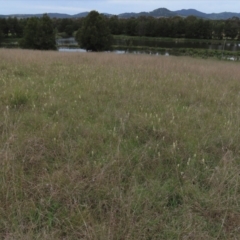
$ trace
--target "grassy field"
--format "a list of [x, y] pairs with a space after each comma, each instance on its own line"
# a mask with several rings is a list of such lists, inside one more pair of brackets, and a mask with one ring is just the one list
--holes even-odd
[[13, 239], [85, 239], [93, 240], [158, 239], [240, 239], [240, 68], [238, 63], [179, 57], [167, 57], [140, 55], [120, 55], [104, 53], [66, 53], [0, 49], [0, 92], [0, 238], [8, 240]]

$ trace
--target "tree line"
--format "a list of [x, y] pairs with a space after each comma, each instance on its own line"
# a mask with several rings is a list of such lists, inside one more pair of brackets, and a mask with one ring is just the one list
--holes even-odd
[[4, 18], [0, 19], [0, 43], [9, 38], [20, 38], [19, 43], [22, 48], [32, 49], [47, 50], [56, 50], [56, 33], [53, 25], [53, 21], [49, 18], [47, 14], [45, 14], [40, 18], [34, 17], [26, 19], [9, 18], [7, 19]]
[[[119, 35], [137, 36], [144, 37], [158, 37], [181, 38], [204, 39], [218, 39], [220, 40], [224, 38], [240, 40], [240, 19], [236, 17], [226, 20], [211, 20], [201, 19], [194, 16], [190, 16], [185, 18], [180, 17], [160, 18], [156, 18], [143, 16], [136, 18], [123, 19], [116, 16], [107, 17], [96, 12], [95, 13], [95, 18], [93, 13], [90, 19], [89, 14], [86, 18], [70, 19], [50, 19], [46, 14], [41, 18], [30, 18], [26, 19], [8, 18], [0, 18], [0, 42], [7, 38], [23, 38], [21, 46], [26, 47], [30, 45], [31, 48], [44, 49], [56, 48], [53, 45], [53, 39], [56, 37], [69, 37], [76, 36], [78, 40], [83, 28], [87, 29], [87, 31], [94, 32], [94, 25], [95, 23], [97, 26], [98, 37], [104, 38], [104, 34]], [[87, 42], [89, 40], [86, 36], [86, 38], [80, 40]], [[92, 29], [86, 27], [87, 25], [92, 26]], [[35, 42], [30, 44], [33, 38]], [[92, 36], [95, 34], [91, 33], [87, 33]], [[101, 36], [101, 30], [104, 33]], [[48, 43], [44, 43], [45, 39]], [[95, 37], [92, 37], [92, 42]], [[90, 22], [95, 22], [94, 24]]]
[[[190, 16], [186, 18], [178, 17], [161, 18], [147, 17], [143, 16], [136, 18], [123, 19], [116, 16], [108, 17], [104, 16], [104, 17], [112, 35], [122, 35], [148, 37], [158, 37], [181, 38], [209, 39], [222, 39], [225, 37], [231, 39], [240, 39], [240, 19], [236, 17], [226, 20], [211, 20], [201, 19], [194, 16]], [[84, 21], [84, 17], [79, 19], [54, 19], [52, 20], [56, 30], [62, 34], [67, 37], [74, 36], [74, 34], [78, 29], [82, 27]]]
[[[226, 20], [208, 20], [200, 19], [194, 16], [190, 16], [186, 18], [179, 17], [159, 18], [147, 17], [143, 16], [136, 18], [123, 19], [116, 16], [105, 17], [107, 25], [110, 28], [111, 34], [116, 35], [142, 36], [153, 37], [191, 38], [208, 39], [222, 39], [224, 36], [231, 39], [240, 38], [239, 34], [240, 30], [240, 19], [236, 17]], [[0, 32], [5, 37], [13, 36], [14, 37], [22, 37], [23, 35], [24, 28], [29, 19], [5, 18], [0, 18]], [[55, 31], [63, 35], [63, 37], [71, 37], [83, 24], [85, 18], [71, 19], [55, 19], [51, 19]]]
[[[42, 18], [33, 17], [29, 18], [22, 18], [24, 19], [14, 17], [10, 17], [8, 18], [0, 18], [0, 33], [2, 37], [7, 38], [22, 38], [24, 34], [24, 29], [25, 29], [28, 22], [28, 21], [32, 21], [32, 19], [39, 20]], [[81, 26], [84, 19], [83, 18], [73, 19], [59, 19], [53, 18], [55, 19], [51, 19], [52, 24], [55, 31], [55, 33], [59, 33], [61, 37], [69, 37], [73, 36], [73, 33], [78, 30]], [[46, 13], [45, 15], [42, 16], [46, 16]]]
[[239, 38], [240, 40], [240, 18], [234, 18], [226, 20], [206, 20], [198, 18], [194, 16], [190, 16], [186, 18], [178, 17], [162, 18], [144, 17], [144, 16], [136, 18], [124, 19], [119, 19], [117, 16], [106, 19], [110, 28], [112, 34], [117, 35], [122, 35], [152, 37], [184, 38], [205, 39], [223, 39], [224, 37], [232, 39]]

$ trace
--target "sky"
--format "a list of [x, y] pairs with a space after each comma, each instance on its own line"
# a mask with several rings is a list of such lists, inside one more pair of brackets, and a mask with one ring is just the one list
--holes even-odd
[[48, 13], [64, 13], [72, 15], [75, 14], [88, 11], [95, 10], [101, 13], [118, 14], [128, 12], [134, 12], [136, 13], [144, 11], [148, 12], [163, 7], [168, 9], [172, 11], [176, 10], [187, 9], [195, 9], [199, 11], [207, 13], [234, 12], [240, 13], [240, 0], [0, 0], [0, 15], [17, 14], [25, 14]]

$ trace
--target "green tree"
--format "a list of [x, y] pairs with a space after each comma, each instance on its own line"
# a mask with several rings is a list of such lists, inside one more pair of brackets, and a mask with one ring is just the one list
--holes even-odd
[[197, 19], [195, 23], [195, 26], [194, 37], [198, 39], [208, 39], [212, 38], [212, 26], [209, 20]]
[[148, 21], [147, 17], [143, 16], [141, 16], [137, 19], [136, 32], [137, 36], [146, 36], [147, 30], [147, 21]]
[[25, 26], [22, 42], [21, 40], [20, 44], [23, 48], [34, 49], [38, 49], [38, 44], [37, 46], [38, 39], [38, 35], [37, 37], [38, 32], [39, 20], [38, 18], [29, 18], [27, 22], [26, 27]]
[[3, 39], [3, 34], [1, 28], [0, 30], [0, 46], [1, 46]]
[[2, 32], [2, 33], [6, 38], [8, 35], [8, 33], [9, 31], [7, 22], [5, 18], [0, 18], [0, 28]]
[[3, 34], [3, 25], [1, 23], [0, 21], [0, 47], [3, 40], [4, 35]]
[[239, 29], [239, 25], [238, 23], [239, 19], [237, 18], [234, 18], [226, 20], [224, 29], [225, 35], [228, 38], [235, 39], [238, 35]]
[[220, 39], [220, 40], [223, 39], [224, 27], [224, 22], [221, 20], [216, 20], [215, 22], [214, 20], [212, 24], [213, 28], [213, 38]]
[[75, 25], [74, 27], [74, 20], [72, 19], [66, 19], [68, 18], [58, 20], [59, 22], [57, 28], [59, 33], [61, 33], [61, 35], [66, 35], [64, 36], [69, 37], [73, 36], [73, 32], [79, 28], [75, 29], [74, 30]]
[[184, 37], [185, 33], [185, 23], [182, 17], [176, 16], [177, 17], [172, 17], [168, 19], [169, 25], [169, 36], [175, 38]]
[[42, 18], [38, 19], [39, 18], [32, 18], [28, 19], [24, 32], [23, 38], [20, 44], [23, 48], [31, 49], [46, 50], [56, 50], [56, 46], [55, 33], [51, 19], [45, 14], [44, 14]]
[[120, 31], [119, 20], [117, 16], [111, 16], [113, 17], [109, 18], [108, 23], [111, 33], [111, 34], [115, 35], [119, 35], [120, 33]]
[[157, 36], [157, 32], [156, 27], [157, 29], [157, 23], [156, 19], [152, 17], [148, 17], [147, 21], [146, 30], [146, 36], [155, 37]]
[[9, 35], [13, 37], [17, 37], [21, 34], [18, 33], [22, 30], [20, 29], [21, 27], [19, 23], [19, 21], [15, 16], [14, 18], [10, 17], [11, 18], [6, 19], [6, 22], [8, 27]]
[[165, 18], [159, 18], [158, 20], [157, 18], [156, 34], [157, 37], [169, 37], [170, 35], [170, 27], [169, 20]]
[[198, 20], [197, 17], [193, 16], [188, 16], [185, 20], [185, 37], [188, 38], [197, 38], [198, 36], [198, 29], [197, 24]]
[[110, 30], [107, 24], [104, 16], [99, 14], [97, 11], [91, 11], [85, 19], [83, 24], [81, 28], [78, 31], [76, 35], [76, 39], [80, 46], [88, 51], [90, 50], [93, 51], [101, 51], [108, 50], [111, 48], [112, 42], [112, 37], [110, 33]]
[[40, 19], [39, 26], [38, 39], [39, 37], [39, 48], [37, 49], [46, 50], [56, 50], [56, 45], [55, 32], [52, 21], [51, 20], [48, 16], [47, 14], [44, 14], [42, 18]]
[[126, 34], [130, 36], [137, 36], [137, 25], [138, 23], [136, 18], [132, 17], [132, 18], [127, 19], [126, 26]]

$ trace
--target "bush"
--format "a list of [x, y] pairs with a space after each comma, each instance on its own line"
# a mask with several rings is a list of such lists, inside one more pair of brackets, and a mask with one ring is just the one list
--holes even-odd
[[56, 45], [55, 34], [53, 26], [51, 20], [47, 15], [48, 14], [44, 14], [42, 18], [38, 19], [39, 18], [32, 18], [28, 19], [27, 24], [24, 30], [24, 35], [22, 40], [20, 44], [23, 48], [29, 49], [48, 50], [56, 50]]
[[110, 29], [108, 27], [104, 17], [97, 12], [95, 11], [91, 11], [87, 17], [86, 17], [84, 22], [82, 28], [79, 29], [76, 35], [76, 39], [81, 48], [83, 48], [87, 50], [96, 51], [102, 51], [109, 50], [111, 47], [113, 39], [110, 33]]

